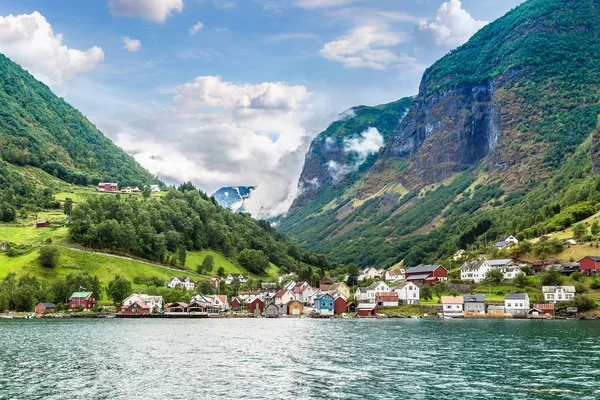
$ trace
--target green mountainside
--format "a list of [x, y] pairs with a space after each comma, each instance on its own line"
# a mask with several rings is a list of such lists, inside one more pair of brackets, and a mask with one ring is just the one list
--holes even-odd
[[362, 266], [388, 267], [402, 260], [408, 265], [444, 260], [459, 248], [492, 242], [503, 234], [513, 234], [525, 239], [561, 230], [595, 214], [600, 207], [600, 179], [593, 175], [592, 164], [597, 167], [600, 146], [596, 126], [600, 109], [600, 73], [597, 67], [600, 61], [600, 0], [529, 0], [475, 34], [471, 40], [438, 61], [425, 72], [419, 90], [408, 112], [378, 155], [376, 162], [363, 179], [353, 184], [352, 196], [344, 196], [340, 190], [327, 202], [317, 199], [291, 211], [279, 227], [308, 249], [324, 253], [339, 262], [354, 262]]

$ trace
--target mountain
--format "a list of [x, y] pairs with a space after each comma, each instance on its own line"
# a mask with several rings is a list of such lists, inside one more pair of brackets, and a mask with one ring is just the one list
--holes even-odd
[[221, 188], [216, 192], [212, 195], [220, 206], [227, 208], [235, 212], [244, 212], [244, 200], [247, 199], [255, 188], [254, 186], [235, 186], [233, 187], [225, 187]]
[[418, 94], [413, 100], [409, 110], [379, 153], [375, 164], [354, 186], [354, 191], [335, 194], [327, 204], [316, 198], [292, 210], [279, 226], [306, 248], [328, 254], [333, 260], [368, 265], [390, 266], [404, 258], [407, 265], [442, 260], [458, 248], [489, 240], [508, 233], [528, 238], [561, 229], [588, 216], [600, 198], [596, 190], [598, 180], [592, 170], [592, 143], [595, 161], [600, 152], [595, 128], [600, 112], [600, 70], [596, 67], [600, 61], [600, 0], [528, 0], [499, 19], [481, 29], [467, 43], [446, 55], [425, 71]]
[[55, 95], [49, 88], [2, 54], [0, 54], [0, 159], [15, 166], [29, 166], [41, 169], [67, 182], [80, 185], [94, 184], [100, 181], [116, 181], [122, 186], [140, 185], [156, 183], [157, 179], [150, 174], [129, 155], [116, 146], [95, 127], [83, 114]]

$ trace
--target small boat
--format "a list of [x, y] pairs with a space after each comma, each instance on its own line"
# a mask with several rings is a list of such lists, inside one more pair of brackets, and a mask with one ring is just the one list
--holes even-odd
[[443, 316], [443, 319], [448, 320], [452, 320], [453, 318], [454, 317], [447, 316]]
[[421, 319], [421, 317], [419, 316], [412, 316], [409, 318], [414, 319]]
[[33, 319], [35, 318], [35, 314], [27, 314], [25, 318], [26, 319]]
[[343, 313], [341, 317], [343, 319], [351, 319], [353, 318], [349, 315], [345, 313]]

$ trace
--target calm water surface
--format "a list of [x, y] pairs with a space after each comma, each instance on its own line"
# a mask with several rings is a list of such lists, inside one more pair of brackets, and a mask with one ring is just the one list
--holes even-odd
[[600, 322], [572, 321], [322, 320], [301, 319], [113, 320], [0, 320], [0, 399], [291, 399], [580, 399], [600, 399]]

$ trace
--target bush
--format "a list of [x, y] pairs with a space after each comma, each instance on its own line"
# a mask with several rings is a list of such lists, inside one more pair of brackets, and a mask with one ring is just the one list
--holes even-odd
[[591, 289], [596, 290], [600, 289], [600, 280], [596, 279], [590, 284]]
[[575, 271], [571, 276], [571, 278], [575, 281], [581, 281], [579, 280], [583, 279], [583, 273], [579, 271]]
[[587, 286], [580, 282], [576, 282], [574, 286], [575, 286], [576, 293], [581, 294], [587, 293], [589, 291], [587, 287]]
[[54, 246], [45, 246], [40, 249], [40, 254], [39, 258], [42, 266], [49, 268], [55, 268], [58, 264], [60, 257], [60, 251], [58, 247]]

